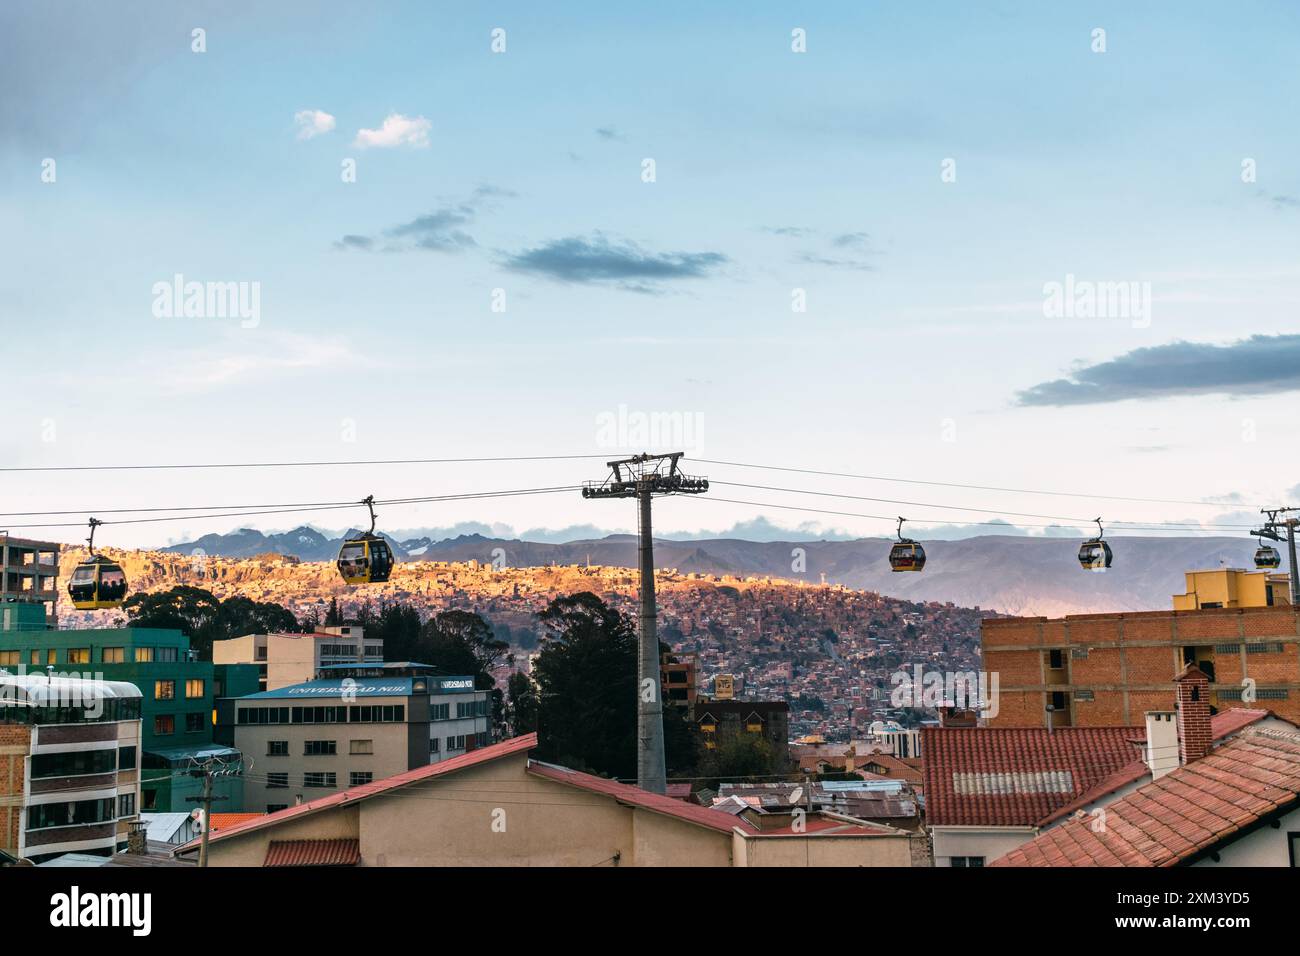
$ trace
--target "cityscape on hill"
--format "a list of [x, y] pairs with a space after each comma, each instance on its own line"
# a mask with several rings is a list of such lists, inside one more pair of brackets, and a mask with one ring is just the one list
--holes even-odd
[[[924, 948], [974, 926], [1022, 946], [1119, 937], [1240, 948], [1293, 929], [1284, 870], [1300, 870], [1300, 243], [1299, 4], [1026, 1], [778, 4], [374, 0], [4, 0], [0, 8], [0, 306], [0, 874], [20, 949], [84, 939], [350, 949], [415, 935], [441, 945], [451, 920], [511, 940], [499, 911], [526, 909], [529, 933], [639, 926], [652, 899], [661, 938], [706, 904], [732, 938], [750, 940], [759, 899], [821, 911], [840, 870], [871, 870], [871, 946]], [[638, 903], [599, 871], [647, 870]], [[685, 869], [751, 871], [697, 887]]]

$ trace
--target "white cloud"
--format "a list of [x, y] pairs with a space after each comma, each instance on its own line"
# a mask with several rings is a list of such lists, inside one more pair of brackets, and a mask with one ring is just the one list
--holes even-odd
[[353, 145], [363, 148], [374, 147], [384, 148], [408, 145], [419, 147], [428, 147], [431, 122], [422, 116], [413, 118], [394, 113], [387, 116], [379, 129], [362, 129], [358, 131]]
[[298, 140], [306, 140], [334, 130], [336, 126], [335, 116], [320, 110], [302, 110], [295, 113], [294, 119], [298, 129]]

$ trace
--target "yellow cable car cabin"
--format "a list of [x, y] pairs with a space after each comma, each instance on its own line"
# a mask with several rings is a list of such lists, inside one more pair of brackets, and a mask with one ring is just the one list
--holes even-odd
[[346, 583], [351, 585], [388, 582], [394, 563], [392, 550], [382, 536], [367, 534], [357, 538], [346, 540], [340, 549], [337, 566]]
[[127, 580], [123, 570], [119, 564], [101, 556], [93, 555], [90, 559], [77, 565], [69, 581], [68, 592], [74, 608], [78, 610], [91, 610], [121, 608], [127, 592]]
[[889, 561], [892, 571], [897, 572], [912, 571], [919, 572], [923, 570], [926, 560], [925, 552], [922, 545], [910, 539], [904, 539], [894, 543], [889, 554]]
[[1078, 559], [1082, 568], [1087, 571], [1102, 572], [1111, 567], [1113, 556], [1112, 550], [1107, 542], [1098, 538], [1084, 542], [1080, 547], [1078, 554]]

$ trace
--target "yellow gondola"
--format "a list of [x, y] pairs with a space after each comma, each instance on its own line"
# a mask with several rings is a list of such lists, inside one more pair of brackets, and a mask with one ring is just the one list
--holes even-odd
[[1269, 545], [1264, 545], [1261, 539], [1258, 543], [1258, 548], [1254, 556], [1254, 562], [1257, 569], [1270, 570], [1279, 568], [1281, 564], [1281, 556], [1278, 550]]
[[901, 528], [905, 518], [898, 517], [898, 540], [892, 545], [889, 555], [889, 561], [892, 571], [897, 572], [913, 571], [918, 572], [922, 571], [925, 565], [926, 557], [925, 551], [921, 544], [909, 538], [902, 538], [901, 533]]
[[90, 521], [90, 535], [88, 539], [89, 558], [76, 566], [69, 580], [68, 592], [74, 608], [78, 610], [93, 610], [117, 608], [122, 606], [128, 589], [125, 573], [118, 563], [94, 553], [93, 542], [95, 528], [103, 523], [92, 517]]
[[339, 551], [337, 566], [342, 577], [349, 585], [387, 582], [394, 564], [394, 555], [386, 540], [381, 536], [374, 533], [376, 517], [373, 507], [373, 494], [360, 502], [367, 505], [370, 512], [371, 522], [370, 531], [357, 537], [346, 539]]
[[1098, 536], [1081, 544], [1078, 554], [1079, 563], [1084, 570], [1095, 572], [1103, 572], [1112, 566], [1113, 554], [1109, 545], [1104, 539], [1101, 518], [1095, 519], [1098, 526]]

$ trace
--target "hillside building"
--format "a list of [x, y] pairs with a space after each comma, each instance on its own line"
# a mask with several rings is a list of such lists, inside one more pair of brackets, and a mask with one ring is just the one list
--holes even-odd
[[363, 627], [358, 625], [320, 626], [316, 632], [307, 634], [293, 633], [253, 634], [213, 642], [213, 661], [218, 664], [247, 664], [258, 667], [258, 691], [274, 690], [313, 680], [324, 666], [354, 664], [378, 664], [384, 661], [384, 648], [382, 638], [365, 638]]

